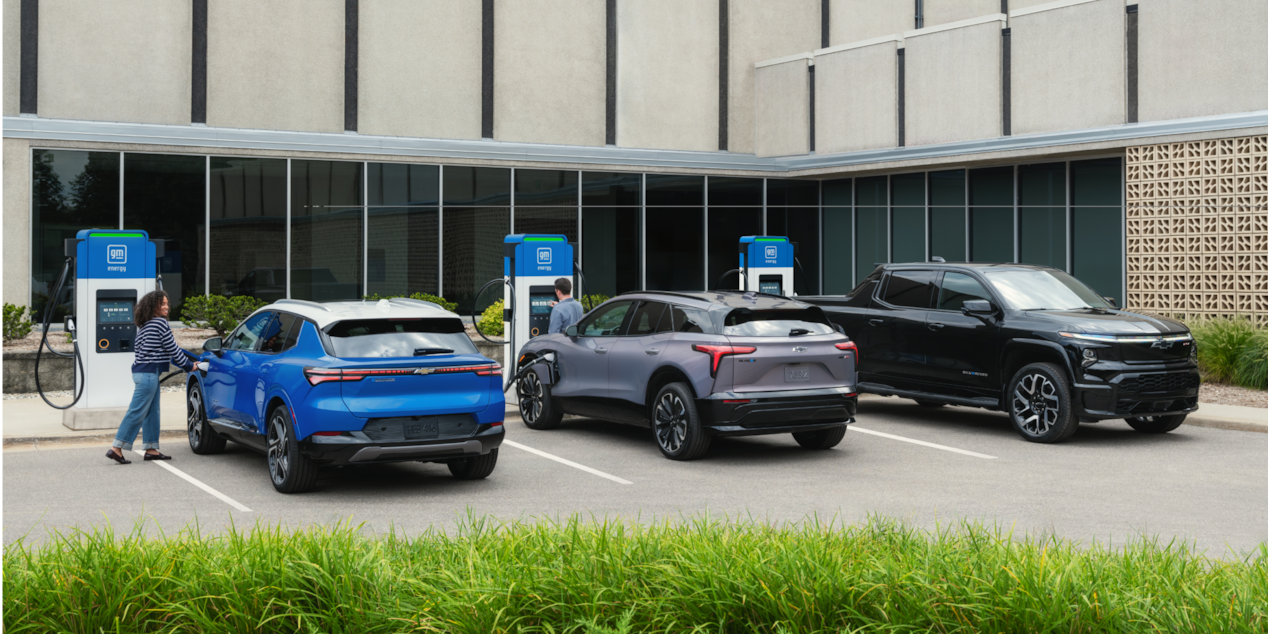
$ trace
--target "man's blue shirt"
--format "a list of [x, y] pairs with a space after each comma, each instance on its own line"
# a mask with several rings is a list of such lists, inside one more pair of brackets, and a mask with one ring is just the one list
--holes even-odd
[[549, 334], [561, 333], [569, 326], [577, 323], [583, 315], [584, 311], [582, 305], [570, 297], [556, 304], [553, 308], [551, 313], [549, 329]]

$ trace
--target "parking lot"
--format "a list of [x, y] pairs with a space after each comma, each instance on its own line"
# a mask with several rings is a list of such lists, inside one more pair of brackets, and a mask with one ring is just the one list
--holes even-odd
[[879, 513], [931, 528], [969, 517], [1018, 531], [1119, 544], [1141, 535], [1188, 539], [1215, 556], [1247, 551], [1268, 540], [1268, 435], [1188, 426], [1159, 437], [1135, 432], [1120, 420], [1082, 426], [1068, 443], [1042, 446], [1021, 441], [1003, 414], [956, 407], [929, 410], [900, 399], [863, 398], [857, 422], [835, 450], [814, 452], [802, 449], [787, 435], [716, 440], [704, 460], [677, 463], [663, 458], [646, 430], [583, 419], [568, 419], [558, 431], [532, 431], [508, 413], [506, 438], [495, 473], [486, 481], [460, 482], [452, 479], [444, 465], [411, 463], [326, 470], [315, 492], [289, 496], [273, 491], [263, 455], [232, 444], [222, 456], [196, 456], [181, 439], [163, 441], [173, 461], [117, 466], [103, 457], [104, 445], [5, 451], [4, 460], [4, 541], [45, 539], [49, 529], [89, 528], [109, 523], [118, 531], [128, 531], [140, 517], [170, 534], [196, 522], [205, 532], [264, 523], [296, 527], [347, 520], [375, 531], [421, 532], [431, 526], [451, 526], [468, 512], [510, 519], [619, 516], [642, 521], [711, 516], [779, 521], [816, 516], [851, 523]]

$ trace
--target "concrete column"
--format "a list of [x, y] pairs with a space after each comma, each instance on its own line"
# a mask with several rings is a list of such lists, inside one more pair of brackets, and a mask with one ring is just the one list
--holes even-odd
[[825, 154], [896, 147], [898, 132], [898, 95], [897, 52], [902, 42], [901, 37], [892, 35], [816, 51], [814, 60], [816, 143], [816, 154]]
[[4, 256], [3, 277], [3, 302], [25, 306], [30, 304], [31, 252], [30, 159], [29, 140], [4, 138], [3, 143], [3, 247]]
[[755, 88], [756, 92], [756, 154], [761, 157], [774, 156], [805, 155], [809, 153], [809, 67], [813, 56], [806, 53], [762, 62], [756, 64]]
[[3, 0], [3, 116], [15, 116], [19, 114], [21, 47], [21, 27], [20, 16], [21, 0]]
[[1001, 30], [1005, 21], [1003, 13], [991, 16], [906, 32], [904, 37], [906, 52], [906, 145], [911, 146], [998, 137], [1002, 135]]
[[767, 0], [729, 0], [728, 103], [728, 151], [739, 153], [754, 153], [755, 63], [765, 60], [811, 51], [819, 47], [821, 36], [822, 5], [820, 0], [785, 0], [779, 3]]

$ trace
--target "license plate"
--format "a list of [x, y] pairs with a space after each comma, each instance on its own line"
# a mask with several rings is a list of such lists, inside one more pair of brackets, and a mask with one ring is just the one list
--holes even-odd
[[408, 421], [404, 423], [405, 439], [416, 439], [435, 438], [439, 436], [438, 420], [433, 420]]
[[785, 367], [785, 382], [808, 382], [810, 378], [810, 372], [809, 368], [789, 367]]

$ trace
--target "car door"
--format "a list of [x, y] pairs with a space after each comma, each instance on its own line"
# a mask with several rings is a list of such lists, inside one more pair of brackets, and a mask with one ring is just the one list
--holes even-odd
[[576, 337], [566, 338], [558, 354], [560, 376], [558, 384], [552, 388], [552, 395], [565, 399], [565, 410], [580, 415], [607, 417], [605, 401], [609, 395], [608, 380], [609, 353], [622, 331], [622, 327], [635, 302], [629, 300], [606, 303], [585, 316], [578, 324], [578, 333]]
[[663, 302], [642, 301], [632, 314], [625, 334], [617, 339], [609, 355], [609, 397], [613, 402], [613, 406], [627, 410], [629, 418], [645, 419], [644, 403], [647, 384], [652, 374], [660, 364], [662, 351], [673, 336], [673, 323]]
[[[868, 372], [876, 375], [875, 380], [899, 389], [919, 389], [921, 383], [929, 380], [926, 361], [927, 352], [925, 348], [928, 312], [931, 305], [937, 272], [933, 270], [911, 270], [902, 269], [889, 271], [878, 301], [874, 302], [867, 319], [868, 327], [874, 329], [872, 338], [866, 342], [872, 349], [869, 355], [863, 358], [861, 371], [872, 365]], [[864, 343], [858, 343], [861, 350]]]
[[246, 428], [253, 425], [249, 412], [243, 410], [243, 394], [248, 392], [254, 397], [255, 384], [246, 367], [253, 361], [246, 355], [253, 354], [265, 329], [272, 320], [275, 313], [264, 311], [254, 315], [232, 332], [224, 346], [220, 357], [211, 357], [207, 380], [209, 417], [222, 420], [240, 428]]
[[251, 358], [258, 370], [257, 388], [254, 395], [255, 399], [251, 406], [251, 413], [255, 421], [257, 430], [264, 430], [264, 420], [267, 414], [264, 409], [268, 391], [274, 384], [278, 368], [279, 355], [294, 344], [299, 332], [292, 332], [298, 320], [293, 314], [276, 312], [274, 318], [265, 328], [257, 351]]
[[947, 271], [942, 275], [936, 291], [937, 297], [933, 308], [928, 313], [928, 343], [925, 347], [927, 352], [929, 376], [948, 394], [968, 397], [997, 394], [998, 375], [999, 353], [998, 323], [990, 318], [982, 318], [964, 314], [961, 309], [965, 301], [979, 299], [989, 300], [996, 305], [1000, 304], [977, 278], [965, 272]]

